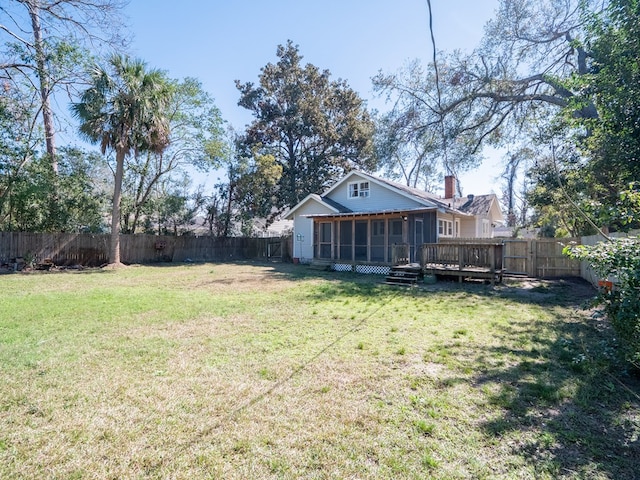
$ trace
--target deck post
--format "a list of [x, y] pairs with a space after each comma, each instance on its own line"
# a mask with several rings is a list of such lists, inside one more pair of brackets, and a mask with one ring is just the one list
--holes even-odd
[[494, 245], [490, 245], [488, 246], [489, 252], [489, 264], [490, 272], [492, 273], [491, 278], [491, 285], [494, 286], [495, 284], [495, 273], [496, 269], [495, 260], [495, 251], [497, 247]]

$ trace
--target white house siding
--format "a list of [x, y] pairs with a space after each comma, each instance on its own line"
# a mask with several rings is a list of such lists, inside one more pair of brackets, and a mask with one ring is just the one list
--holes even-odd
[[476, 238], [477, 234], [476, 219], [474, 218], [460, 218], [460, 229], [459, 236], [462, 238]]
[[[403, 195], [397, 193], [366, 178], [354, 175], [349, 180], [338, 186], [326, 196], [353, 211], [362, 212], [375, 212], [418, 208], [424, 205]], [[356, 182], [369, 181], [369, 196], [350, 199], [348, 197], [348, 184]]]
[[303, 205], [299, 207], [294, 218], [293, 235], [293, 258], [299, 258], [301, 263], [310, 263], [313, 259], [313, 241], [314, 237], [313, 222], [311, 218], [305, 217], [305, 215], [335, 213], [324, 205], [320, 204], [316, 201], [310, 199]]

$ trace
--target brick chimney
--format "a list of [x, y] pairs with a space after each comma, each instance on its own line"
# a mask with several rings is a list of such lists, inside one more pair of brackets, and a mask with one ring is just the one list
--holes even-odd
[[446, 199], [452, 198], [455, 196], [456, 186], [456, 177], [452, 175], [448, 175], [444, 177], [445, 183], [445, 191], [444, 198], [448, 198]]

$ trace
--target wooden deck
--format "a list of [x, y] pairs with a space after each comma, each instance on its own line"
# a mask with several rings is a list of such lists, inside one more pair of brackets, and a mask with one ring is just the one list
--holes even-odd
[[423, 244], [422, 253], [422, 266], [425, 274], [429, 275], [457, 277], [460, 282], [467, 278], [488, 280], [493, 284], [502, 282], [503, 266], [503, 243], [492, 243], [436, 244]]

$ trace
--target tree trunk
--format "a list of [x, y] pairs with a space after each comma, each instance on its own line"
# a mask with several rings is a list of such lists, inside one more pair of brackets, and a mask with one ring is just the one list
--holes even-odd
[[225, 219], [224, 220], [223, 235], [225, 238], [229, 236], [229, 232], [231, 223], [231, 215], [232, 199], [234, 192], [234, 186], [231, 180], [229, 184], [228, 199], [226, 209]]
[[53, 173], [57, 175], [58, 171], [58, 166], [56, 157], [55, 134], [53, 115], [50, 103], [50, 88], [47, 68], [45, 61], [45, 56], [39, 12], [39, 7], [37, 2], [32, 1], [27, 3], [33, 29], [34, 43], [38, 79], [40, 84], [40, 93], [42, 105], [42, 112], [45, 134], [46, 151], [50, 158]]
[[121, 264], [120, 255], [120, 210], [121, 192], [123, 177], [125, 150], [120, 147], [116, 147], [116, 169], [113, 199], [112, 213], [111, 230], [110, 247], [109, 262], [112, 264]]

